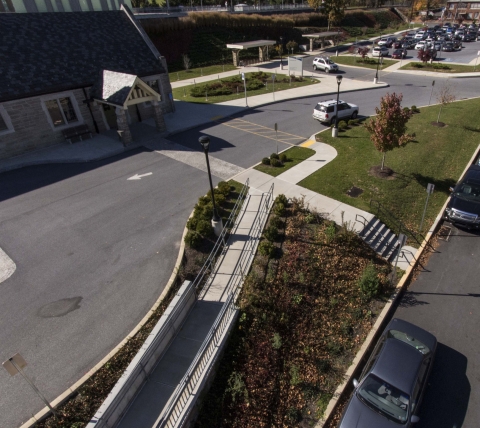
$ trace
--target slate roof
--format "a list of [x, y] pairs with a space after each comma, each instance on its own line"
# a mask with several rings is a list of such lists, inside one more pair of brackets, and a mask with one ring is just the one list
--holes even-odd
[[35, 13], [0, 13], [0, 102], [72, 89], [91, 86], [97, 80], [101, 70], [106, 69], [136, 75], [140, 77], [163, 73], [165, 70], [130, 19], [126, 11], [118, 11]]
[[134, 75], [115, 72], [108, 70], [104, 70], [99, 78], [92, 88], [91, 94], [93, 98], [106, 101], [122, 107], [128, 97], [137, 77]]

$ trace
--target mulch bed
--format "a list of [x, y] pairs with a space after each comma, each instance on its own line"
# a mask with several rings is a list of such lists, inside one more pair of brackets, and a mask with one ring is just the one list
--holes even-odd
[[382, 170], [380, 165], [376, 165], [378, 166], [372, 166], [369, 171], [369, 175], [374, 176], [374, 177], [388, 180], [392, 180], [395, 179], [394, 172], [391, 168], [385, 166]]
[[432, 126], [441, 127], [445, 127], [446, 125], [446, 124], [442, 122], [432, 121], [430, 122]]

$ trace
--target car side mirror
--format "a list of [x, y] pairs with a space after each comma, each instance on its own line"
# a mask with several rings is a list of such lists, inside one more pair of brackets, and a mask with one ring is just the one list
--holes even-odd
[[420, 419], [418, 416], [414, 415], [412, 415], [411, 418], [411, 422], [413, 423], [417, 423], [421, 420]]
[[449, 187], [449, 191], [452, 192], [454, 191], [454, 188], [453, 187]]
[[358, 380], [357, 379], [353, 379], [353, 384], [355, 388], [357, 388], [359, 384]]

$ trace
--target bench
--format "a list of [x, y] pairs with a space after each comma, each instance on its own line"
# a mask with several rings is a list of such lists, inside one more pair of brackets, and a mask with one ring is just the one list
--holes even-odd
[[70, 144], [75, 141], [82, 141], [85, 139], [92, 138], [92, 134], [86, 124], [82, 124], [84, 125], [81, 125], [69, 128], [62, 131], [64, 137]]

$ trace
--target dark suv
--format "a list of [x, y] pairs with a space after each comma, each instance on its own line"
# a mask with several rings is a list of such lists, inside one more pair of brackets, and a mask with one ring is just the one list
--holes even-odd
[[450, 189], [452, 193], [451, 197], [444, 214], [444, 219], [453, 223], [469, 228], [480, 229], [480, 165], [472, 165], [467, 171], [463, 178], [455, 187]]

